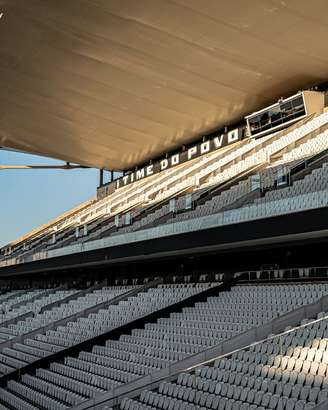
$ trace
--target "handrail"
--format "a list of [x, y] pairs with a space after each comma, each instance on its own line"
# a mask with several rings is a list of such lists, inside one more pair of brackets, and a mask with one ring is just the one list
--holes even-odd
[[322, 160], [326, 157], [328, 153], [328, 149], [326, 149], [322, 151], [302, 160], [300, 160], [295, 164], [290, 167], [289, 170], [290, 175], [293, 176], [298, 173], [305, 170], [310, 168], [311, 166], [316, 164], [317, 162]]
[[[328, 266], [313, 266], [307, 267], [301, 266], [303, 267], [281, 268], [263, 269], [259, 269], [251, 270], [236, 272], [234, 275], [235, 278], [239, 277], [243, 275], [248, 275], [248, 280], [251, 281], [250, 275], [253, 273], [256, 273], [273, 272], [278, 274], [278, 277], [276, 277], [272, 278], [270, 274], [269, 278], [270, 280], [275, 279], [280, 280], [284, 279], [281, 277], [289, 271], [307, 271], [307, 273], [302, 276], [299, 276], [299, 280], [300, 280], [304, 281], [309, 280], [313, 281], [314, 277], [307, 276], [310, 272], [312, 270], [318, 271], [319, 270], [325, 270], [327, 279], [328, 279]], [[317, 278], [321, 280], [323, 280], [322, 276]], [[256, 280], [260, 280], [259, 276]]]
[[[184, 359], [154, 373], [125, 384], [71, 408], [73, 410], [83, 410], [87, 409], [102, 410], [104, 405], [109, 406], [113, 406], [119, 404], [123, 397], [137, 397], [143, 389], [156, 389], [162, 381], [175, 378], [179, 373], [193, 370], [196, 367], [230, 355], [235, 352], [248, 348], [255, 344], [262, 343], [272, 338], [278, 338], [284, 333], [287, 326], [297, 326], [304, 318], [313, 318], [319, 313], [328, 309], [328, 294], [316, 302], [296, 309], [281, 316], [263, 325], [256, 327], [224, 341], [218, 345]], [[316, 321], [301, 326], [308, 326]], [[327, 320], [327, 317], [318, 320]], [[274, 332], [275, 336], [269, 337]], [[286, 333], [293, 331], [289, 330]]]

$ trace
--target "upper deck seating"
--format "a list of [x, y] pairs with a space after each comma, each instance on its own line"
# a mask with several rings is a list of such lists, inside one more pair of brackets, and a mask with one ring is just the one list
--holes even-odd
[[[276, 164], [283, 165], [326, 150], [327, 145], [326, 141], [328, 121], [328, 113], [323, 113], [295, 128], [256, 139], [247, 139], [225, 149], [218, 150], [126, 186], [118, 189], [103, 199], [93, 201], [52, 224], [39, 230], [38, 234], [34, 233], [33, 239], [26, 239], [9, 248], [5, 247], [2, 251], [3, 265], [7, 260], [16, 263], [30, 259], [45, 251], [112, 235], [117, 235], [134, 231], [151, 226], [159, 221], [167, 222], [171, 212], [169, 202], [171, 198], [180, 198], [187, 194], [193, 195], [193, 201], [197, 200], [199, 192], [236, 181], [233, 186], [214, 197], [189, 214], [179, 215], [171, 221], [180, 221], [218, 212], [252, 190], [253, 185], [248, 177], [264, 169], [270, 168]], [[238, 213], [238, 220], [242, 220], [243, 214], [258, 214], [253, 208], [251, 210], [245, 209]], [[297, 200], [299, 204], [308, 200], [305, 196], [301, 201]], [[283, 202], [279, 206], [288, 208], [288, 204]], [[303, 186], [302, 194], [307, 194], [306, 187]], [[231, 223], [235, 221], [232, 215]], [[260, 206], [257, 202], [254, 206]]]

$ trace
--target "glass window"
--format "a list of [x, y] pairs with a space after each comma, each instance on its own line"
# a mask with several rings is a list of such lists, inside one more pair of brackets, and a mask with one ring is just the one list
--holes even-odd
[[249, 119], [249, 123], [250, 129], [252, 132], [255, 131], [257, 131], [260, 127], [259, 117], [256, 116], [256, 117]]
[[270, 109], [269, 114], [269, 121], [271, 125], [271, 127], [273, 127], [281, 124], [281, 111], [279, 106]]
[[304, 107], [303, 97], [301, 96], [298, 97], [293, 100], [292, 99], [292, 104], [294, 109], [303, 109]]
[[289, 101], [280, 105], [280, 108], [282, 115], [283, 118], [288, 117], [289, 114], [290, 116], [290, 113], [293, 107], [291, 102]]
[[305, 115], [305, 107], [303, 99], [303, 97], [301, 96], [292, 101], [293, 107], [293, 113], [296, 117], [297, 116]]
[[273, 129], [287, 122], [295, 119], [305, 115], [305, 108], [303, 99], [302, 95], [294, 98], [285, 102], [278, 103], [272, 107], [258, 114], [253, 117], [248, 119], [250, 130], [252, 135], [268, 130]]

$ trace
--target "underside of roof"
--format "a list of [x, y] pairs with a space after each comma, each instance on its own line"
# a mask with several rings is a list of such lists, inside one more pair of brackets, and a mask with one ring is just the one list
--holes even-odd
[[326, 81], [328, 77], [328, 47], [327, 0], [88, 0], [0, 0], [0, 62], [0, 146], [48, 156], [99, 168], [116, 169], [127, 169], [179, 146], [215, 129], [238, 120], [243, 116], [299, 89]]

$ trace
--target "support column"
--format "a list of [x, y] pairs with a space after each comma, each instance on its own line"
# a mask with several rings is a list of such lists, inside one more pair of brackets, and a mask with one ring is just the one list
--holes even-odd
[[101, 169], [99, 171], [99, 187], [102, 187], [104, 184], [104, 171], [105, 170]]

